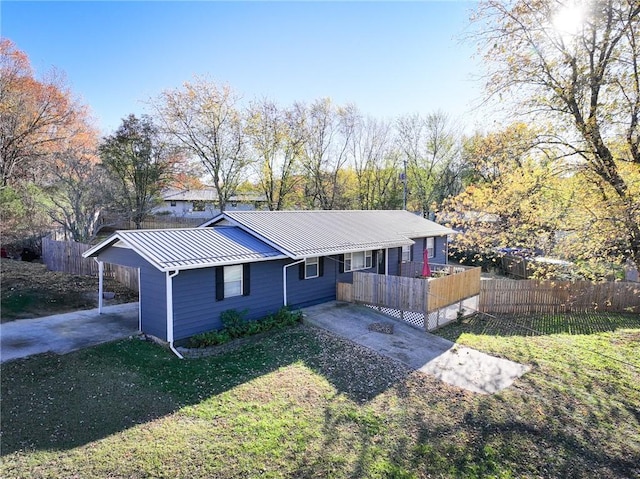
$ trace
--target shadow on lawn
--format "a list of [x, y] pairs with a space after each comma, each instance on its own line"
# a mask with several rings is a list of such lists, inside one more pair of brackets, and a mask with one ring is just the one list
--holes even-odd
[[197, 404], [206, 399], [291, 364], [302, 363], [326, 379], [342, 394], [359, 404], [369, 401], [405, 377], [409, 370], [370, 351], [318, 329], [301, 325], [287, 330], [273, 332], [222, 355], [199, 359], [180, 360], [171, 353], [155, 345], [135, 339], [111, 343], [61, 356], [46, 354], [2, 364], [2, 456], [19, 450], [40, 449], [71, 449], [173, 413], [185, 406]]
[[460, 323], [452, 323], [439, 330], [437, 334], [455, 342], [462, 333], [470, 333], [478, 335], [503, 336], [534, 336], [560, 334], [584, 335], [615, 331], [619, 329], [640, 329], [640, 314], [603, 313], [538, 314], [526, 315], [490, 315], [481, 313], [470, 317]]

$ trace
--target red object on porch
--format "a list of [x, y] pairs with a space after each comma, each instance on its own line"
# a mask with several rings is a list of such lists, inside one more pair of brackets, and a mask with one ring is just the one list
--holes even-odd
[[427, 249], [425, 249], [423, 253], [423, 259], [422, 276], [425, 277], [430, 277], [431, 275], [431, 271], [428, 260], [429, 253]]

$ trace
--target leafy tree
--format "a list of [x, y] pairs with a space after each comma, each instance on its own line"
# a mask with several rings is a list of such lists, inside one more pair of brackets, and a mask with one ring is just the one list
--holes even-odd
[[78, 117], [84, 114], [84, 110], [74, 102], [60, 75], [54, 72], [50, 73], [47, 78], [39, 80], [34, 78], [27, 55], [16, 48], [13, 42], [5, 38], [0, 39], [0, 187], [5, 187], [18, 181], [31, 181], [39, 183], [42, 178], [41, 171], [42, 162], [51, 151], [55, 151], [59, 144], [67, 139], [65, 134], [71, 131], [68, 127], [76, 122]]
[[118, 195], [114, 201], [119, 204], [125, 216], [135, 223], [137, 229], [141, 228], [141, 223], [158, 202], [161, 191], [171, 179], [176, 158], [173, 149], [163, 142], [159, 132], [149, 116], [144, 115], [140, 118], [130, 114], [122, 123], [115, 133], [105, 138], [99, 148], [99, 153], [104, 167], [116, 179], [118, 186]]
[[[540, 132], [522, 122], [518, 122], [509, 125], [502, 130], [486, 133], [477, 132], [470, 137], [465, 139], [462, 152], [463, 160], [467, 167], [464, 177], [466, 184], [479, 183], [490, 183], [499, 179], [503, 174], [523, 165], [526, 158], [530, 157], [532, 151], [538, 146]], [[541, 154], [544, 150], [538, 150]]]
[[640, 116], [640, 2], [628, 0], [612, 0], [572, 2], [557, 0], [519, 0], [512, 2], [486, 0], [481, 4], [476, 18], [489, 72], [486, 90], [492, 98], [513, 99], [519, 104], [516, 108], [539, 122], [553, 122], [555, 133], [546, 140], [560, 149], [577, 171], [588, 170], [591, 174], [583, 177], [595, 184], [617, 216], [614, 222], [608, 221], [609, 213], [598, 217], [596, 221], [619, 226], [618, 236], [625, 246], [619, 250], [619, 259], [630, 258], [640, 265], [640, 198], [632, 184], [640, 166], [640, 131], [638, 127]]
[[557, 232], [565, 229], [568, 201], [563, 200], [561, 180], [550, 163], [542, 163], [531, 158], [523, 158], [520, 165], [508, 170], [504, 169], [501, 175], [493, 181], [469, 185], [462, 193], [445, 201], [444, 216], [452, 226], [459, 229], [463, 232], [453, 238], [453, 246], [457, 248], [487, 254], [491, 254], [497, 247], [518, 247], [532, 250], [540, 250], [545, 254], [556, 253]]
[[182, 88], [163, 92], [154, 104], [162, 128], [186, 154], [198, 158], [205, 169], [212, 179], [217, 192], [220, 210], [224, 211], [228, 200], [232, 196], [251, 162], [247, 150], [248, 146], [242, 114], [237, 108], [240, 97], [227, 85], [221, 86], [202, 78], [197, 78], [192, 82], [186, 82]]

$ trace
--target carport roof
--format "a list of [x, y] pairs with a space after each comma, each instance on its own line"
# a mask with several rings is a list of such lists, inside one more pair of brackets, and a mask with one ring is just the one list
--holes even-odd
[[256, 211], [226, 212], [201, 226], [215, 226], [219, 224], [229, 224], [238, 226], [260, 238], [294, 259], [375, 249], [382, 249], [413, 244], [412, 238], [443, 236], [455, 233], [455, 231], [406, 211], [399, 210], [302, 210], [300, 211]]
[[281, 252], [250, 234], [237, 227], [221, 227], [217, 228], [192, 228], [118, 231], [102, 242], [84, 253], [84, 257], [96, 257], [104, 250], [112, 246], [130, 248], [159, 270], [164, 271], [182, 270], [266, 260], [286, 258]]

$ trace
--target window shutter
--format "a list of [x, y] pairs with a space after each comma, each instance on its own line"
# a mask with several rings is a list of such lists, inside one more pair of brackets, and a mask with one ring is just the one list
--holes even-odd
[[224, 300], [224, 267], [219, 266], [215, 268], [215, 272], [216, 292], [215, 290], [216, 301]]
[[402, 247], [399, 247], [398, 250], [398, 262], [399, 264], [402, 263]]
[[414, 251], [413, 251], [414, 249], [412, 244], [410, 247], [410, 261], [413, 261], [414, 259]]
[[344, 260], [345, 262], [345, 255], [343, 254], [344, 255], [339, 255], [339, 273], [344, 273], [345, 269]]
[[243, 296], [248, 296], [250, 293], [250, 263], [245, 263], [243, 266], [243, 283], [242, 281], [243, 287]]
[[318, 269], [318, 273], [320, 277], [323, 276], [324, 272], [324, 257], [320, 257], [319, 260]]
[[300, 280], [304, 280], [305, 279], [305, 275], [306, 261], [299, 263], [299, 278]]

